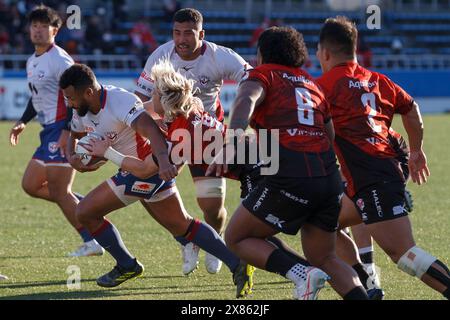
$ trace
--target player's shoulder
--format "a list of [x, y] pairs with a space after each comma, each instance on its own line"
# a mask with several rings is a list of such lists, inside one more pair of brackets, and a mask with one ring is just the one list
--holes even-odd
[[[55, 44], [51, 49], [48, 53], [52, 61], [69, 60], [73, 62], [73, 60], [71, 56], [62, 48]], [[53, 60], [53, 59], [57, 59], [58, 60]]]
[[139, 97], [135, 94], [123, 88], [118, 87], [111, 85], [103, 85], [106, 92], [108, 101], [112, 106], [123, 107], [132, 105], [143, 104]]
[[219, 58], [224, 58], [222, 59], [231, 58], [242, 58], [241, 56], [232, 49], [215, 43], [204, 40], [203, 41], [204, 48], [203, 49], [206, 55], [213, 55]]

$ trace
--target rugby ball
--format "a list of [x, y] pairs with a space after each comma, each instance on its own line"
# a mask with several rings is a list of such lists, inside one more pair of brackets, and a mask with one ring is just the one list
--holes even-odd
[[100, 134], [94, 133], [89, 133], [89, 134], [80, 139], [77, 143], [75, 147], [75, 153], [80, 156], [82, 164], [86, 166], [98, 165], [98, 166], [102, 165], [106, 163], [107, 159], [103, 157], [98, 157], [89, 155], [91, 143], [91, 139], [99, 139], [103, 140], [104, 138]]

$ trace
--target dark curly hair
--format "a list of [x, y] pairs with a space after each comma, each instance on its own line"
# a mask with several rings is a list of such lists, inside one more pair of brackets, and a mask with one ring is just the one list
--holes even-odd
[[61, 27], [62, 23], [61, 19], [58, 14], [55, 10], [49, 7], [42, 4], [38, 6], [37, 6], [32, 10], [28, 16], [28, 20], [30, 24], [36, 21], [44, 23], [48, 23], [50, 25], [54, 27], [59, 28]]
[[325, 22], [321, 29], [319, 38], [319, 42], [321, 46], [326, 47], [335, 54], [341, 54], [349, 56], [354, 56], [356, 52], [358, 35], [358, 32], [355, 24], [346, 17], [342, 16], [338, 16], [334, 18], [328, 18]]
[[74, 64], [63, 72], [61, 76], [59, 81], [59, 85], [61, 89], [65, 89], [69, 87], [69, 86], [73, 86], [75, 90], [82, 90], [92, 85], [96, 82], [96, 78], [94, 72], [87, 65], [83, 64]]
[[200, 24], [201, 26], [203, 23], [203, 17], [201, 13], [197, 10], [192, 8], [185, 8], [179, 10], [174, 14], [173, 18], [173, 22], [177, 22], [181, 23], [188, 22], [192, 22], [196, 24], [196, 25]]
[[308, 56], [307, 49], [303, 39], [303, 35], [295, 29], [291, 27], [272, 27], [265, 30], [260, 36], [258, 42], [258, 48], [262, 57], [263, 63], [271, 63], [283, 65], [291, 67], [301, 67], [304, 63]]

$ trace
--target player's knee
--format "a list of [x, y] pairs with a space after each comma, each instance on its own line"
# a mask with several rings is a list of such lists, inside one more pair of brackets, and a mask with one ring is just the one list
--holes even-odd
[[234, 235], [233, 231], [228, 228], [225, 231], [224, 236], [224, 240], [226, 244], [226, 245], [233, 253], [235, 250], [236, 245], [239, 241], [235, 234]]
[[83, 224], [81, 225], [85, 225], [87, 224], [92, 220], [90, 212], [89, 205], [85, 202], [87, 201], [80, 201], [77, 206], [75, 212], [76, 217], [79, 223]]
[[23, 180], [22, 178], [22, 188], [29, 196], [36, 197], [38, 189], [37, 188], [33, 183], [28, 180], [24, 178]]
[[405, 252], [398, 260], [397, 266], [401, 270], [412, 276], [415, 276], [420, 279], [427, 271], [433, 263], [437, 260], [436, 258], [420, 248], [415, 246]]
[[337, 262], [337, 256], [333, 253], [325, 253], [327, 254], [319, 255], [315, 255], [311, 257], [307, 256], [308, 262], [309, 262], [314, 266], [321, 269], [327, 269], [335, 263]]

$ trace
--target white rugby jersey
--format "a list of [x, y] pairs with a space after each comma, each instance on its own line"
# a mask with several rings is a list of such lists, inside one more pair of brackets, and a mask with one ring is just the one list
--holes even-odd
[[131, 124], [141, 113], [145, 112], [142, 102], [135, 94], [129, 92], [124, 89], [108, 85], [103, 87], [103, 91], [100, 111], [96, 114], [89, 112], [82, 118], [74, 111], [71, 124], [71, 130], [75, 132], [95, 132], [107, 138], [111, 139], [113, 148], [122, 154], [137, 157], [143, 160], [151, 153], [150, 143], [148, 139], [142, 137], [131, 128]]
[[74, 64], [73, 60], [65, 50], [53, 44], [46, 52], [38, 56], [34, 53], [27, 61], [26, 69], [28, 85], [32, 95], [32, 103], [37, 113], [38, 121], [43, 125], [48, 125], [67, 118], [67, 109], [62, 91], [59, 87], [59, 81], [60, 77], [64, 71]]
[[224, 80], [231, 80], [239, 82], [249, 67], [245, 60], [231, 49], [203, 40], [201, 55], [194, 60], [190, 61], [182, 60], [180, 56], [176, 53], [174, 41], [172, 40], [161, 46], [151, 54], [146, 63], [143, 71], [138, 79], [136, 91], [151, 98], [151, 93], [153, 88], [153, 84], [150, 78], [152, 67], [162, 59], [166, 59], [170, 60], [175, 69], [187, 78], [195, 81], [195, 87], [200, 91], [195, 95], [202, 100], [205, 111], [209, 112], [212, 116], [220, 118], [219, 113], [223, 113], [219, 98], [219, 93]]

